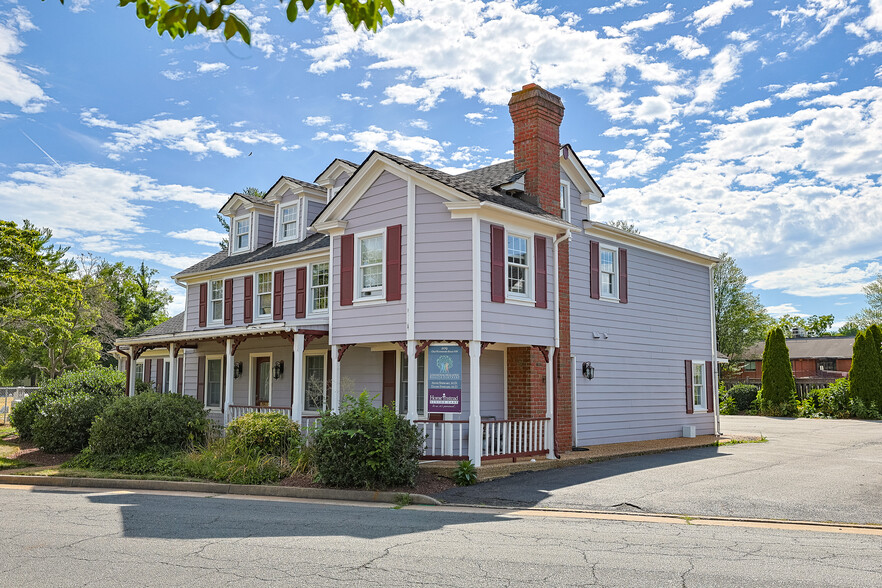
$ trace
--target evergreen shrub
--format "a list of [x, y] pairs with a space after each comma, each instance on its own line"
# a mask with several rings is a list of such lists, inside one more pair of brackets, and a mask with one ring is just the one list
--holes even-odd
[[301, 443], [299, 426], [283, 414], [275, 413], [248, 413], [237, 418], [230, 422], [226, 430], [227, 438], [232, 442], [241, 444], [243, 448], [256, 450], [270, 455], [287, 456], [289, 452], [298, 453]]
[[878, 351], [876, 350], [875, 337], [870, 329], [857, 334], [853, 347], [852, 365], [849, 374], [850, 389], [852, 398], [859, 400], [868, 407], [874, 402], [877, 407], [882, 405], [882, 367]]
[[795, 380], [783, 332], [779, 327], [769, 332], [766, 341], [762, 361], [762, 386], [761, 391], [758, 395], [758, 401], [760, 412], [770, 416], [794, 416], [798, 409]]

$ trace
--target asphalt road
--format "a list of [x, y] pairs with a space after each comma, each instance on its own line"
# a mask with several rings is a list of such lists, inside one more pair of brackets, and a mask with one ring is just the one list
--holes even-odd
[[28, 489], [0, 487], [2, 549], [0, 586], [237, 586], [279, 585], [330, 586], [348, 585], [543, 586], [574, 585], [613, 586], [824, 586], [882, 586], [881, 536], [754, 528], [710, 527], [695, 524], [594, 520], [467, 508], [450, 510], [422, 507], [395, 510], [390, 507], [155, 493], [76, 491], [47, 488]]
[[636, 511], [670, 513], [882, 524], [882, 421], [819, 420], [724, 416], [721, 425], [724, 433], [761, 433], [768, 442], [686, 450], [609, 461], [549, 471], [524, 473], [466, 488], [454, 488], [436, 497], [451, 503]]

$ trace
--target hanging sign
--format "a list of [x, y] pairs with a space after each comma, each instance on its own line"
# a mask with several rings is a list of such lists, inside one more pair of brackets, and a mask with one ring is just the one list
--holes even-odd
[[462, 349], [457, 345], [429, 345], [428, 350], [428, 413], [462, 413]]

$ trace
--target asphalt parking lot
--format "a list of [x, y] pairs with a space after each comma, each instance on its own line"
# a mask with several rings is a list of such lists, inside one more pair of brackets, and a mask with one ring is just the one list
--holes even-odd
[[722, 431], [727, 434], [762, 434], [768, 442], [690, 449], [652, 455], [625, 458], [554, 470], [524, 473], [466, 488], [453, 488], [436, 497], [451, 503], [657, 512], [692, 515], [773, 518], [778, 519], [882, 524], [882, 421], [788, 419], [741, 416], [722, 416]]

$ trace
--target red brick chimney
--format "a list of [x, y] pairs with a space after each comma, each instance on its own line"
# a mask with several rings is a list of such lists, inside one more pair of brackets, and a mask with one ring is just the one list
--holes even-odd
[[557, 216], [561, 214], [560, 204], [559, 129], [564, 113], [564, 107], [560, 98], [535, 84], [531, 83], [524, 86], [521, 91], [513, 93], [509, 103], [510, 115], [514, 125], [514, 155], [515, 171], [526, 170], [525, 181], [526, 192], [537, 196], [541, 207], [546, 211]]

